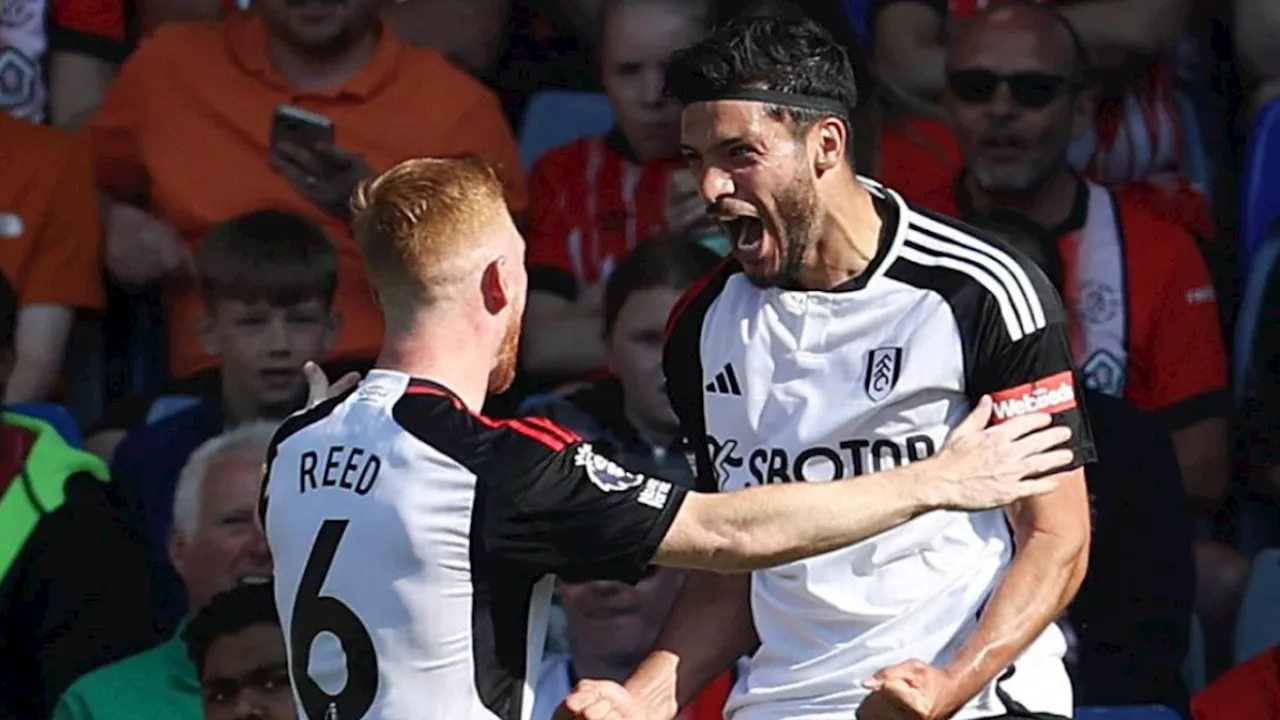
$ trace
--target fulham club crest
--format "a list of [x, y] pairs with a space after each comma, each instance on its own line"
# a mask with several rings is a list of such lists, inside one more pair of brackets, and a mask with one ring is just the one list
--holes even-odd
[[900, 347], [874, 349], [868, 353], [867, 367], [864, 385], [868, 395], [872, 401], [878, 402], [886, 398], [895, 386], [900, 376], [903, 352]]

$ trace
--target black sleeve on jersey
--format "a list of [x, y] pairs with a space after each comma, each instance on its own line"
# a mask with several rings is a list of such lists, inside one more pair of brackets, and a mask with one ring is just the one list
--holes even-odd
[[448, 397], [432, 393], [416, 394], [412, 390], [395, 405], [394, 416], [403, 428], [472, 471], [478, 477], [472, 528], [490, 554], [541, 574], [554, 573], [572, 580], [609, 579], [633, 582], [642, 577], [674, 519], [687, 491], [666, 481], [631, 472], [609, 458], [608, 449], [583, 442], [576, 434], [542, 417], [499, 421], [464, 411]]
[[710, 444], [706, 429], [703, 396], [705, 372], [700, 351], [703, 321], [712, 303], [737, 265], [727, 260], [692, 286], [675, 305], [667, 323], [663, 359], [667, 393], [687, 447], [693, 454], [697, 490], [701, 492], [715, 492], [719, 489], [711, 459]]
[[[990, 393], [996, 405], [991, 422], [995, 424], [1037, 410], [1051, 410], [1055, 424], [1073, 428], [1072, 446], [1076, 453], [1072, 468], [1097, 459], [1092, 433], [1085, 411], [1081, 380], [1076, 370], [1066, 334], [1065, 315], [1061, 299], [1039, 267], [1009, 246], [984, 234], [977, 235], [991, 246], [991, 256], [1013, 261], [1010, 278], [1018, 268], [1022, 272], [1011, 282], [996, 280], [989, 287], [968, 280], [947, 295], [960, 328], [965, 355], [966, 391], [973, 402]], [[990, 289], [1003, 294], [1004, 304]], [[1018, 336], [1011, 334], [1010, 323], [1014, 325]], [[1039, 305], [1039, 316], [1029, 308]]]
[[286, 419], [275, 432], [269, 444], [260, 482], [257, 512], [260, 526], [266, 528], [266, 513], [269, 499], [268, 488], [271, 467], [276, 457], [279, 445], [301, 430], [328, 417], [336, 407], [357, 389], [352, 388], [340, 394], [319, 403]]

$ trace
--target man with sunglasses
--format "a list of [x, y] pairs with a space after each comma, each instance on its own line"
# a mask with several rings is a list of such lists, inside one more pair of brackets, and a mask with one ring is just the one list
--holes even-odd
[[700, 488], [735, 496], [757, 485], [818, 483], [928, 456], [984, 393], [997, 401], [994, 424], [1037, 408], [1075, 429], [1073, 465], [1057, 472], [1058, 490], [1005, 512], [931, 515], [844, 550], [743, 576], [690, 573], [654, 651], [625, 683], [584, 680], [565, 702], [562, 718], [670, 718], [706, 684], [743, 655], [749, 657], [724, 709], [728, 720], [838, 720], [1065, 718], [1072, 714], [1072, 688], [1062, 660], [1066, 641], [1053, 622], [1074, 595], [1085, 573], [1091, 534], [1082, 464], [1094, 460], [1094, 448], [1068, 349], [1060, 299], [1032, 263], [996, 239], [908, 205], [897, 192], [855, 174], [849, 116], [859, 96], [846, 51], [812, 21], [752, 17], [728, 23], [697, 45], [674, 56], [667, 78], [667, 91], [682, 102], [682, 147], [711, 213], [723, 222], [733, 243], [732, 259], [688, 292], [669, 320], [664, 365], [671, 404], [694, 451]]
[[[1090, 127], [1096, 92], [1085, 84], [1085, 55], [1078, 38], [1055, 7], [1016, 1], [979, 12], [960, 28], [949, 48], [943, 102], [962, 147], [965, 167], [954, 179], [919, 198], [922, 205], [980, 227], [1018, 228], [1018, 235], [1050, 248], [1046, 271], [1067, 302], [1072, 354], [1091, 389], [1128, 400], [1142, 409], [1159, 414], [1171, 430], [1188, 498], [1203, 513], [1216, 509], [1226, 491], [1229, 478], [1228, 383], [1221, 319], [1210, 274], [1197, 243], [1180, 227], [1149, 213], [1141, 195], [1129, 188], [1108, 189], [1075, 173], [1070, 164], [1068, 146]], [[1210, 635], [1228, 637], [1248, 561], [1226, 545], [1203, 539], [1196, 544], [1200, 571], [1199, 609], [1209, 622]]]

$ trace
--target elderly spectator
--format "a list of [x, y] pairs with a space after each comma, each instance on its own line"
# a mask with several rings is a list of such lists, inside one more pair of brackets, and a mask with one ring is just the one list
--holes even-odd
[[[262, 421], [240, 426], [201, 445], [184, 466], [173, 503], [174, 528], [170, 539], [170, 557], [186, 588], [192, 611], [198, 611], [213, 597], [247, 580], [269, 580], [272, 567], [263, 533], [255, 518], [262, 467], [276, 424]], [[72, 684], [58, 704], [53, 716], [57, 720], [135, 720], [148, 717], [169, 720], [200, 720], [202, 716], [200, 682], [179, 629], [166, 643], [89, 673]]]
[[204, 720], [296, 720], [296, 711], [288, 670], [285, 643], [275, 605], [271, 582], [243, 584], [216, 596], [192, 620], [185, 633], [188, 652], [201, 683]]
[[[110, 459], [113, 473], [136, 499], [151, 542], [162, 557], [171, 531], [174, 492], [181, 469], [197, 446], [236, 425], [258, 419], [281, 420], [302, 406], [307, 392], [301, 369], [305, 362], [318, 359], [332, 346], [341, 322], [332, 305], [338, 280], [338, 252], [322, 229], [303, 217], [281, 211], [265, 210], [244, 214], [212, 228], [197, 251], [202, 309], [199, 334], [205, 348], [221, 360], [220, 368], [192, 383], [193, 405], [149, 424], [144, 421], [153, 396], [128, 399], [100, 423], [89, 444]], [[188, 612], [181, 582], [171, 571], [157, 577], [162, 602], [157, 619], [162, 629], [171, 630]]]
[[78, 311], [100, 311], [106, 301], [101, 273], [102, 243], [99, 207], [87, 150], [77, 138], [0, 114], [0, 229], [0, 268], [20, 295], [13, 363], [3, 398], [9, 403], [50, 399], [60, 379], [68, 340]]
[[[163, 25], [126, 63], [88, 129], [100, 189], [113, 200], [107, 206], [106, 258], [109, 271], [124, 284], [164, 283], [172, 372], [180, 377], [217, 364], [217, 358], [205, 352], [198, 339], [199, 295], [193, 272], [192, 251], [212, 225], [264, 205], [299, 213], [322, 225], [334, 239], [342, 259], [336, 305], [348, 321], [334, 348], [338, 357], [372, 359], [382, 337], [382, 323], [346, 220], [351, 189], [372, 172], [409, 157], [479, 155], [497, 165], [504, 178], [509, 206], [519, 212], [526, 203], [518, 152], [495, 95], [433, 51], [408, 47], [380, 23], [381, 0], [349, 0], [301, 5], [283, 0], [262, 0], [252, 13], [232, 13], [226, 20]], [[272, 140], [273, 114], [280, 105], [300, 106], [331, 121], [333, 141], [319, 135], [323, 128]]]
[[[68, 445], [56, 428], [41, 420], [8, 411], [0, 413], [0, 501], [4, 542], [0, 544], [0, 716], [8, 720], [46, 719], [57, 698], [75, 678], [93, 669], [149, 647], [158, 639], [151, 620], [151, 560], [143, 534], [138, 531], [130, 509], [99, 458]], [[0, 386], [13, 368], [14, 329], [19, 297], [0, 274]]]
[[663, 94], [664, 70], [670, 54], [699, 40], [709, 27], [713, 9], [708, 2], [689, 0], [610, 0], [602, 9], [602, 77], [618, 126], [605, 137], [586, 138], [556, 149], [539, 160], [532, 173], [529, 254], [531, 285], [522, 350], [523, 369], [536, 376], [577, 377], [601, 368], [605, 354], [601, 332], [602, 290], [609, 273], [628, 252], [656, 231], [679, 232], [691, 225], [708, 222], [704, 205], [679, 153], [679, 106]]

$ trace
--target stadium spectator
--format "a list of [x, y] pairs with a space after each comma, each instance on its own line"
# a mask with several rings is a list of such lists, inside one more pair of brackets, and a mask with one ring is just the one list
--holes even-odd
[[[1213, 237], [1213, 217], [1202, 188], [1196, 188], [1184, 174], [1183, 142], [1176, 96], [1175, 52], [1184, 36], [1191, 0], [1043, 0], [1058, 5], [1086, 49], [1090, 66], [1098, 70], [1090, 76], [1102, 83], [1093, 119], [1071, 146], [1070, 155], [1073, 164], [1091, 179], [1107, 186], [1138, 184], [1149, 209], [1203, 237]], [[945, 57], [948, 40], [966, 19], [985, 7], [1002, 2], [1029, 2], [1033, 0], [875, 0], [871, 6], [876, 68], [884, 80], [920, 101], [936, 104], [947, 83]], [[951, 174], [945, 167], [924, 165], [917, 172]]]
[[[953, 38], [948, 57], [948, 84], [942, 99], [964, 150], [966, 169], [921, 199], [924, 206], [1011, 237], [1028, 235], [1053, 248], [1049, 275], [1062, 292], [1069, 310], [1071, 348], [1088, 386], [1160, 414], [1172, 431], [1187, 497], [1202, 512], [1214, 511], [1225, 498], [1230, 476], [1229, 396], [1225, 350], [1213, 283], [1196, 242], [1181, 228], [1146, 211], [1123, 190], [1110, 190], [1078, 176], [1068, 163], [1067, 144], [1089, 126], [1094, 92], [1084, 84], [1084, 58], [1057, 10], [1047, 5], [1016, 3], [996, 6], [974, 15]], [[1223, 544], [1206, 540], [1196, 543], [1201, 575], [1200, 610], [1220, 624], [1215, 636], [1225, 641], [1248, 570], [1248, 560]]]
[[601, 368], [605, 354], [601, 324], [603, 286], [610, 272], [631, 249], [657, 231], [678, 233], [691, 224], [708, 223], [704, 205], [685, 169], [679, 153], [679, 108], [663, 94], [663, 73], [671, 53], [700, 39], [712, 21], [712, 5], [701, 0], [609, 0], [602, 8], [602, 79], [618, 124], [607, 136], [587, 138], [553, 150], [537, 162], [531, 177], [529, 248], [531, 287], [521, 354], [522, 369], [535, 376], [576, 377]]
[[[199, 610], [213, 597], [245, 581], [270, 579], [271, 563], [262, 531], [255, 519], [262, 465], [276, 425], [262, 420], [240, 426], [201, 445], [185, 464], [173, 504], [175, 526], [170, 539], [170, 557], [186, 588], [192, 613]], [[135, 720], [148, 717], [169, 720], [202, 720], [200, 681], [188, 653], [181, 626], [167, 641], [155, 647], [96, 670], [78, 679], [60, 699], [53, 715], [54, 720]]]
[[[609, 278], [605, 289], [603, 318], [608, 364], [613, 376], [564, 398], [530, 409], [530, 414], [548, 417], [593, 442], [604, 442], [617, 450], [627, 467], [693, 488], [693, 476], [665, 390], [661, 359], [664, 323], [683, 291], [717, 264], [717, 255], [688, 238], [647, 242], [628, 255]], [[635, 585], [604, 580], [572, 582], [561, 579], [559, 588], [567, 620], [570, 654], [551, 655], [543, 663], [538, 682], [533, 720], [548, 720], [579, 678], [625, 679], [648, 653], [686, 573], [678, 568], [655, 568]], [[701, 695], [681, 720], [719, 719], [731, 680], [727, 674]]]
[[282, 634], [270, 583], [245, 583], [216, 596], [192, 619], [185, 632], [188, 654], [201, 684], [204, 720], [296, 720], [296, 710], [290, 686], [284, 638]]
[[[79, 675], [148, 647], [158, 639], [148, 611], [151, 603], [150, 555], [127, 504], [99, 458], [69, 446], [53, 425], [7, 410], [0, 415], [0, 507], [4, 507], [3, 524], [4, 539], [0, 549], [0, 716], [9, 720], [46, 719], [57, 698]], [[10, 284], [0, 274], [0, 386], [13, 366], [15, 326], [19, 299]]]
[[[208, 374], [210, 387], [196, 387], [197, 404], [151, 424], [140, 421], [126, 436], [119, 430], [100, 430], [92, 440], [100, 447], [123, 435], [110, 460], [113, 473], [137, 498], [150, 541], [162, 557], [171, 533], [174, 492], [182, 468], [198, 445], [231, 428], [256, 419], [281, 420], [304, 405], [307, 390], [301, 367], [306, 361], [319, 359], [332, 345], [341, 321], [332, 307], [338, 276], [338, 254], [323, 230], [305, 218], [278, 210], [255, 211], [215, 226], [202, 241], [197, 253], [203, 309], [200, 325], [201, 340], [208, 352], [222, 359], [218, 372]], [[163, 629], [172, 629], [188, 611], [181, 582], [171, 571], [157, 578], [162, 592], [158, 620]], [[125, 401], [117, 415], [146, 415], [152, 396]]]
[[[99, 188], [113, 200], [107, 205], [106, 265], [118, 281], [135, 287], [162, 282], [166, 297], [171, 369], [179, 377], [216, 365], [216, 358], [202, 351], [197, 334], [200, 299], [191, 272], [191, 250], [214, 223], [266, 205], [299, 213], [321, 224], [336, 242], [341, 260], [336, 306], [348, 321], [334, 348], [337, 358], [371, 359], [382, 337], [382, 323], [346, 221], [348, 199], [357, 181], [406, 157], [476, 155], [490, 159], [502, 172], [511, 209], [521, 211], [526, 201], [517, 148], [494, 95], [434, 51], [408, 47], [380, 25], [381, 0], [361, 0], [301, 5], [283, 0], [262, 0], [252, 13], [232, 13], [223, 21], [165, 24], [127, 61], [89, 127]], [[273, 110], [289, 103], [329, 117], [335, 134], [330, 145], [321, 135], [323, 127], [272, 141]]]
[[1237, 0], [1234, 4], [1234, 34], [1236, 42], [1236, 55], [1244, 68], [1259, 85], [1247, 104], [1250, 116], [1269, 102], [1280, 97], [1280, 5], [1270, 0]]
[[14, 354], [4, 393], [6, 403], [47, 400], [54, 396], [61, 374], [66, 348], [78, 311], [100, 311], [106, 302], [102, 276], [102, 231], [88, 152], [80, 140], [55, 130], [0, 114], [0, 237], [0, 268], [18, 292], [20, 306], [13, 348]]

